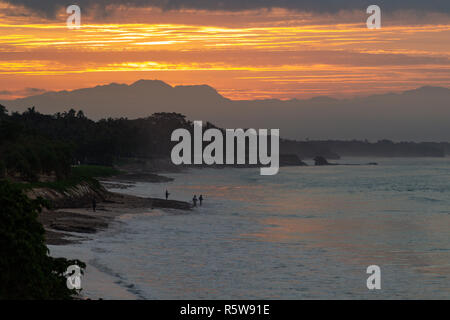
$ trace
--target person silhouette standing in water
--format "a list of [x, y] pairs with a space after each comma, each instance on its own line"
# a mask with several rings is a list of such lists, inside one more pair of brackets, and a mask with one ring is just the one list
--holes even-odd
[[95, 197], [93, 197], [92, 202], [92, 207], [94, 213], [96, 210], [96, 201]]
[[193, 198], [193, 204], [195, 208], [197, 205], [197, 197], [195, 194]]
[[201, 194], [199, 197], [199, 203], [201, 207], [202, 205], [203, 197]]
[[170, 194], [168, 191], [169, 190], [166, 190], [165, 195], [166, 200], [168, 200], [168, 198]]

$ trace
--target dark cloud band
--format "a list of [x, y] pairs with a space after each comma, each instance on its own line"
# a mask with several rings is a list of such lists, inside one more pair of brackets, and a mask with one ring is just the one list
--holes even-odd
[[341, 10], [359, 10], [373, 4], [379, 5], [383, 11], [388, 12], [402, 10], [413, 10], [423, 12], [431, 12], [450, 13], [450, 0], [339, 0], [341, 1], [333, 0], [76, 0], [72, 1], [68, 0], [3, 0], [3, 2], [9, 3], [15, 5], [22, 5], [39, 13], [49, 16], [53, 16], [57, 9], [73, 4], [77, 4], [83, 8], [88, 9], [94, 6], [98, 9], [103, 6], [112, 5], [128, 5], [138, 7], [158, 7], [166, 10], [189, 9], [219, 10], [238, 11], [250, 9], [281, 8], [303, 11], [327, 13], [337, 12]]

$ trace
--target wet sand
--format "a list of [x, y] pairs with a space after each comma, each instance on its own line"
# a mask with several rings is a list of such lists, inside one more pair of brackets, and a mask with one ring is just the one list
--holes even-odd
[[97, 207], [95, 213], [91, 207], [83, 206], [76, 208], [49, 210], [45, 210], [40, 214], [39, 219], [43, 225], [46, 231], [46, 243], [50, 245], [64, 245], [81, 241], [89, 238], [89, 235], [97, 232], [106, 229], [113, 219], [121, 215], [126, 214], [141, 213], [145, 210], [160, 208], [175, 209], [187, 211], [192, 209], [191, 204], [181, 201], [160, 199], [156, 198], [145, 198], [109, 192], [106, 193], [103, 201], [97, 203]]

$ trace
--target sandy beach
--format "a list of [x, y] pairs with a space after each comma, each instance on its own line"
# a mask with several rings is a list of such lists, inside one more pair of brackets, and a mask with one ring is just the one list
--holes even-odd
[[106, 229], [112, 220], [121, 215], [126, 214], [142, 213], [143, 210], [149, 210], [158, 208], [175, 209], [187, 211], [191, 210], [191, 204], [181, 201], [139, 197], [104, 191], [102, 201], [97, 201], [97, 207], [95, 213], [91, 207], [84, 204], [76, 208], [69, 208], [49, 210], [45, 210], [40, 214], [39, 219], [43, 225], [46, 231], [46, 242], [50, 245], [64, 245], [81, 241], [88, 239], [89, 235], [97, 232]]

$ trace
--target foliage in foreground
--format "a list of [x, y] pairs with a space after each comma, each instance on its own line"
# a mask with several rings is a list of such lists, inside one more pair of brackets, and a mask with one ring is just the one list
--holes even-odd
[[76, 264], [84, 270], [85, 264], [78, 260], [68, 260], [64, 258], [54, 258], [49, 256], [49, 251], [45, 244], [43, 225], [37, 219], [38, 215], [46, 204], [44, 199], [31, 200], [23, 194], [19, 187], [5, 181], [0, 181], [0, 274], [0, 299], [71, 299], [77, 294], [77, 290], [69, 290], [66, 285], [66, 278], [64, 274], [68, 266]]

